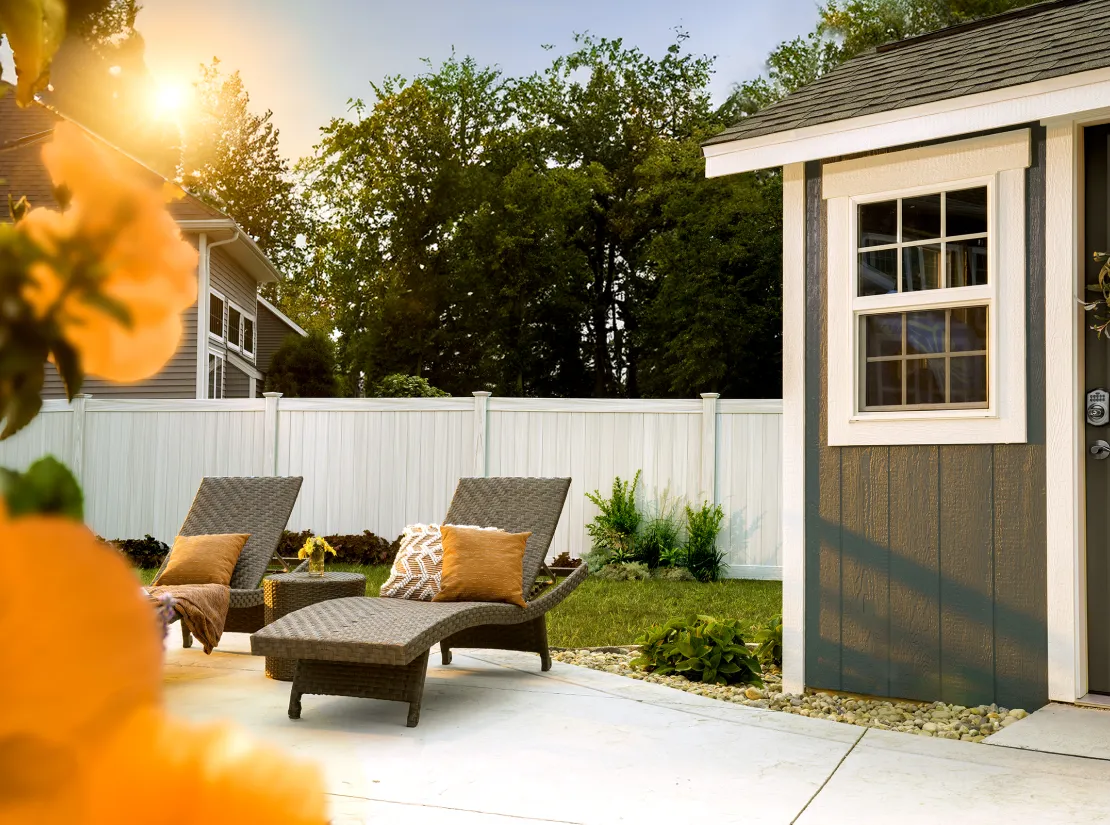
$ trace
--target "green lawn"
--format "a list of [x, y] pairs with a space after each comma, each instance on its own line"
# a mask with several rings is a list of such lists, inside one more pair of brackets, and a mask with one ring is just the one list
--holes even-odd
[[[728, 580], [710, 584], [656, 581], [636, 582], [612, 582], [588, 579], [567, 600], [548, 614], [549, 644], [558, 647], [589, 647], [630, 644], [648, 627], [674, 616], [695, 613], [740, 620], [743, 626], [756, 628], [781, 612], [781, 582]], [[367, 576], [367, 595], [376, 596], [389, 571], [387, 565], [368, 567], [334, 564], [327, 569], [360, 572]], [[140, 570], [144, 583], [149, 583], [154, 571]]]

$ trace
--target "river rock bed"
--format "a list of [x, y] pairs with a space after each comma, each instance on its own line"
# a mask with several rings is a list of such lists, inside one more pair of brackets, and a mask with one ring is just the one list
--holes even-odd
[[632, 668], [629, 663], [637, 655], [633, 647], [610, 647], [606, 648], [552, 650], [552, 658], [562, 662], [662, 685], [707, 697], [738, 704], [861, 726], [890, 730], [931, 737], [978, 742], [1027, 716], [1026, 710], [1000, 707], [994, 704], [969, 707], [938, 702], [926, 703], [884, 700], [820, 691], [800, 695], [782, 693], [781, 673], [772, 668], [763, 672], [765, 687], [743, 686], [722, 686], [690, 681], [679, 675], [660, 676]]

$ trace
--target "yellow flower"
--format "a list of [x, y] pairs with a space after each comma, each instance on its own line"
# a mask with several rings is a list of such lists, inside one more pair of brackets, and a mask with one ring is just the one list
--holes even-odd
[[323, 537], [309, 537], [298, 552], [298, 558], [303, 559], [308, 558], [312, 553], [315, 548], [320, 548], [324, 552], [333, 555], [337, 555], [335, 550]]
[[[42, 318], [53, 312], [66, 339], [78, 352], [84, 372], [119, 382], [137, 381], [157, 373], [176, 351], [182, 334], [182, 313], [195, 303], [197, 294], [197, 252], [183, 237], [164, 205], [166, 192], [151, 183], [147, 174], [131, 161], [95, 142], [75, 125], [63, 122], [55, 127], [54, 141], [43, 149], [43, 159], [55, 185], [65, 187], [71, 198], [64, 213], [40, 207], [28, 211], [17, 227], [48, 254], [47, 261], [31, 267], [31, 282], [23, 294]], [[100, 296], [124, 310], [130, 323], [126, 324], [104, 307]]]
[[100, 543], [84, 525], [58, 517], [34, 516], [9, 519], [0, 498], [0, 548], [50, 547], [62, 560], [68, 580], [74, 584], [65, 597], [50, 601], [39, 576], [17, 553], [0, 554], [0, 709], [0, 825], [126, 825], [150, 822], [152, 810], [165, 810], [181, 825], [231, 821], [264, 821], [281, 825], [322, 825], [327, 820], [320, 773], [299, 767], [286, 773], [289, 763], [271, 749], [253, 745], [232, 728], [221, 725], [194, 726], [167, 717], [161, 705], [162, 635], [153, 610], [142, 596], [134, 574], [114, 549]]

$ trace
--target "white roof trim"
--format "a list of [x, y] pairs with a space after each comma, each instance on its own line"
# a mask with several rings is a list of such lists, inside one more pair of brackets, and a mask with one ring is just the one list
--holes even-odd
[[708, 178], [875, 150], [1019, 124], [1090, 112], [1110, 106], [1110, 68], [1104, 68], [855, 118], [703, 147]]
[[283, 280], [282, 274], [252, 239], [230, 218], [178, 220], [175, 222], [183, 232], [192, 233], [223, 231], [230, 231], [236, 234], [235, 242], [225, 250], [259, 283], [274, 283]]
[[302, 336], [307, 338], [308, 332], [306, 331], [261, 295], [257, 295], [258, 302], [287, 325]]
[[228, 363], [234, 366], [249, 377], [258, 380], [262, 380], [264, 376], [255, 366], [233, 352], [229, 350], [225, 354]]

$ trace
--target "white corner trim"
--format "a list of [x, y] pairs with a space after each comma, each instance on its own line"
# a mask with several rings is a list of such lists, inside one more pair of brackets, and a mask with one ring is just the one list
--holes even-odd
[[195, 399], [200, 400], [206, 399], [207, 394], [208, 352], [209, 300], [210, 281], [207, 233], [201, 232], [198, 239], [198, 268], [197, 331], [197, 353]]
[[949, 182], [993, 175], [1004, 170], [1028, 168], [1031, 164], [1031, 131], [1027, 128], [1002, 133], [827, 164], [822, 174], [822, 194], [825, 199], [864, 196], [922, 185], [942, 185]]
[[805, 685], [805, 368], [806, 300], [805, 266], [806, 186], [804, 163], [787, 165], [783, 171], [783, 327], [782, 516], [783, 642], [783, 685], [786, 692], [801, 693]]
[[1080, 403], [1083, 376], [1082, 311], [1079, 305], [1080, 264], [1079, 255], [1079, 137], [1076, 123], [1050, 124], [1046, 142], [1046, 286], [1045, 293], [1046, 361], [1046, 484], [1048, 699], [1072, 703], [1087, 692], [1085, 560], [1085, 465], [1083, 409]]
[[[893, 197], [931, 187], [938, 189], [987, 183], [988, 191], [990, 283], [986, 289], [962, 289], [958, 292], [921, 293], [930, 303], [923, 305], [921, 296], [883, 296], [892, 310], [988, 301], [992, 307], [989, 328], [989, 409], [881, 412], [857, 411], [860, 384], [856, 314], [864, 303], [869, 308], [879, 308], [875, 301], [855, 298], [855, 199], [844, 195], [827, 200], [828, 217], [827, 272], [829, 295], [828, 322], [828, 438], [830, 446], [973, 444], [1023, 443], [1027, 440], [1025, 329], [1026, 256], [1025, 207], [1025, 165], [967, 181], [951, 180], [945, 164], [930, 160], [912, 167], [896, 161], [905, 190], [884, 193]], [[888, 173], [878, 167], [872, 171], [877, 179], [884, 179]]]
[[1110, 105], [1110, 69], [1104, 68], [863, 116], [704, 147], [707, 178], [869, 151], [1099, 110]]

